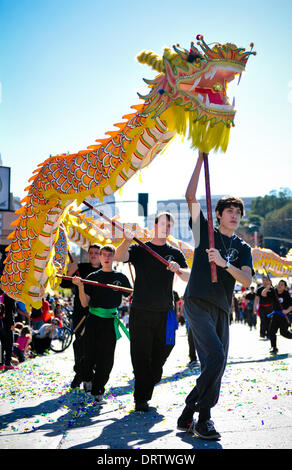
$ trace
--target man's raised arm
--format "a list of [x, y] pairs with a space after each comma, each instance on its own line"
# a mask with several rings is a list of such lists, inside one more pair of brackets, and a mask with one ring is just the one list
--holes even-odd
[[127, 262], [129, 259], [129, 248], [132, 242], [134, 235], [130, 230], [126, 229], [124, 231], [124, 239], [122, 243], [116, 248], [114, 259], [116, 261], [123, 262]]
[[197, 201], [196, 196], [199, 179], [200, 174], [203, 162], [204, 162], [203, 156], [203, 152], [199, 152], [199, 156], [194, 170], [188, 185], [185, 195], [186, 201], [187, 201], [190, 213], [192, 216], [193, 210], [193, 204], [198, 202]]

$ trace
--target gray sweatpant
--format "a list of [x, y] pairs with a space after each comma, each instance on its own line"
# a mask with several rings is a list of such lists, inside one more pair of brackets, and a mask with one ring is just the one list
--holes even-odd
[[196, 382], [195, 386], [186, 399], [186, 405], [194, 411], [198, 411], [202, 408], [211, 408], [215, 406], [219, 398], [221, 380], [226, 366], [229, 342], [229, 315], [215, 305], [197, 298], [185, 298], [184, 303], [185, 310], [194, 339], [198, 355], [201, 365], [201, 373]]

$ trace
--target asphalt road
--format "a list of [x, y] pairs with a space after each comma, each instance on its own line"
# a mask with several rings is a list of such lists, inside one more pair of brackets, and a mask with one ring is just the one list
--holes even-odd
[[[70, 390], [70, 383], [73, 377], [73, 354], [72, 347], [62, 353], [57, 354], [52, 352], [48, 355], [27, 360], [18, 369], [2, 372], [0, 376], [0, 450], [19, 450], [98, 450], [94, 458], [110, 458], [108, 451], [128, 451], [137, 450], [159, 454], [184, 453], [189, 456], [215, 450], [214, 455], [223, 450], [265, 450], [265, 456], [269, 450], [292, 450], [292, 341], [278, 336], [278, 356], [269, 356], [269, 341], [259, 339], [258, 330], [251, 330], [245, 324], [231, 324], [231, 340], [228, 364], [223, 378], [219, 402], [212, 412], [212, 418], [221, 436], [221, 441], [209, 442], [176, 430], [176, 422], [184, 406], [184, 401], [200, 372], [199, 364], [191, 369], [187, 365], [189, 361], [186, 328], [180, 325], [176, 339], [176, 344], [165, 366], [162, 381], [156, 386], [148, 414], [134, 412], [133, 393], [133, 377], [129, 351], [129, 341], [124, 335], [117, 343], [115, 362], [105, 395], [107, 402], [101, 406], [95, 405], [92, 399], [80, 389]], [[118, 462], [102, 461], [96, 463], [113, 464]], [[125, 460], [121, 466], [129, 466]], [[166, 463], [157, 461], [151, 464]]]

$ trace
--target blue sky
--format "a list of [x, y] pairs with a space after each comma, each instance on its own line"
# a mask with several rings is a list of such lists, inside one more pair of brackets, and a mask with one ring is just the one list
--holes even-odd
[[[139, 103], [137, 92], [143, 93], [147, 90], [142, 78], [154, 78], [154, 72], [147, 66], [139, 64], [135, 57], [144, 48], [161, 54], [163, 47], [178, 43], [187, 48], [198, 33], [203, 34], [207, 42], [232, 42], [248, 49], [250, 42], [254, 42], [257, 56], [251, 57], [239, 86], [231, 89], [236, 98], [237, 114], [227, 153], [210, 154], [211, 189], [213, 194], [231, 193], [240, 196], [257, 196], [282, 187], [291, 187], [292, 64], [291, 57], [292, 43], [291, 26], [292, 2], [288, 0], [268, 1], [258, 0], [241, 2], [212, 0], [204, 2], [189, 1], [177, 2], [170, 0], [139, 2], [130, 0], [105, 2], [98, 0], [0, 0], [0, 78], [2, 93], [0, 108], [0, 150], [4, 166], [11, 166], [11, 189], [16, 196], [24, 197], [24, 189], [35, 168], [51, 154], [77, 151], [85, 148], [113, 128], [113, 124], [121, 121], [122, 116], [130, 112], [130, 106]], [[142, 185], [135, 176], [124, 187], [122, 199], [137, 199], [137, 192], [149, 192], [150, 205], [158, 199], [179, 198], [183, 196], [198, 154], [190, 149], [189, 141], [182, 144], [175, 143], [142, 172]], [[204, 181], [201, 177], [198, 194], [204, 195]]]

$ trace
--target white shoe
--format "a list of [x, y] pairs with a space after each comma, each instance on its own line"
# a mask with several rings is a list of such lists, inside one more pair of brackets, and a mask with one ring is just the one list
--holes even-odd
[[83, 386], [85, 393], [91, 394], [90, 393], [92, 389], [92, 383], [91, 381], [87, 382], [85, 381], [83, 382]]
[[101, 395], [96, 395], [94, 398], [96, 403], [98, 404], [102, 404], [106, 403], [106, 399], [105, 401], [104, 396], [103, 394], [99, 394]]

